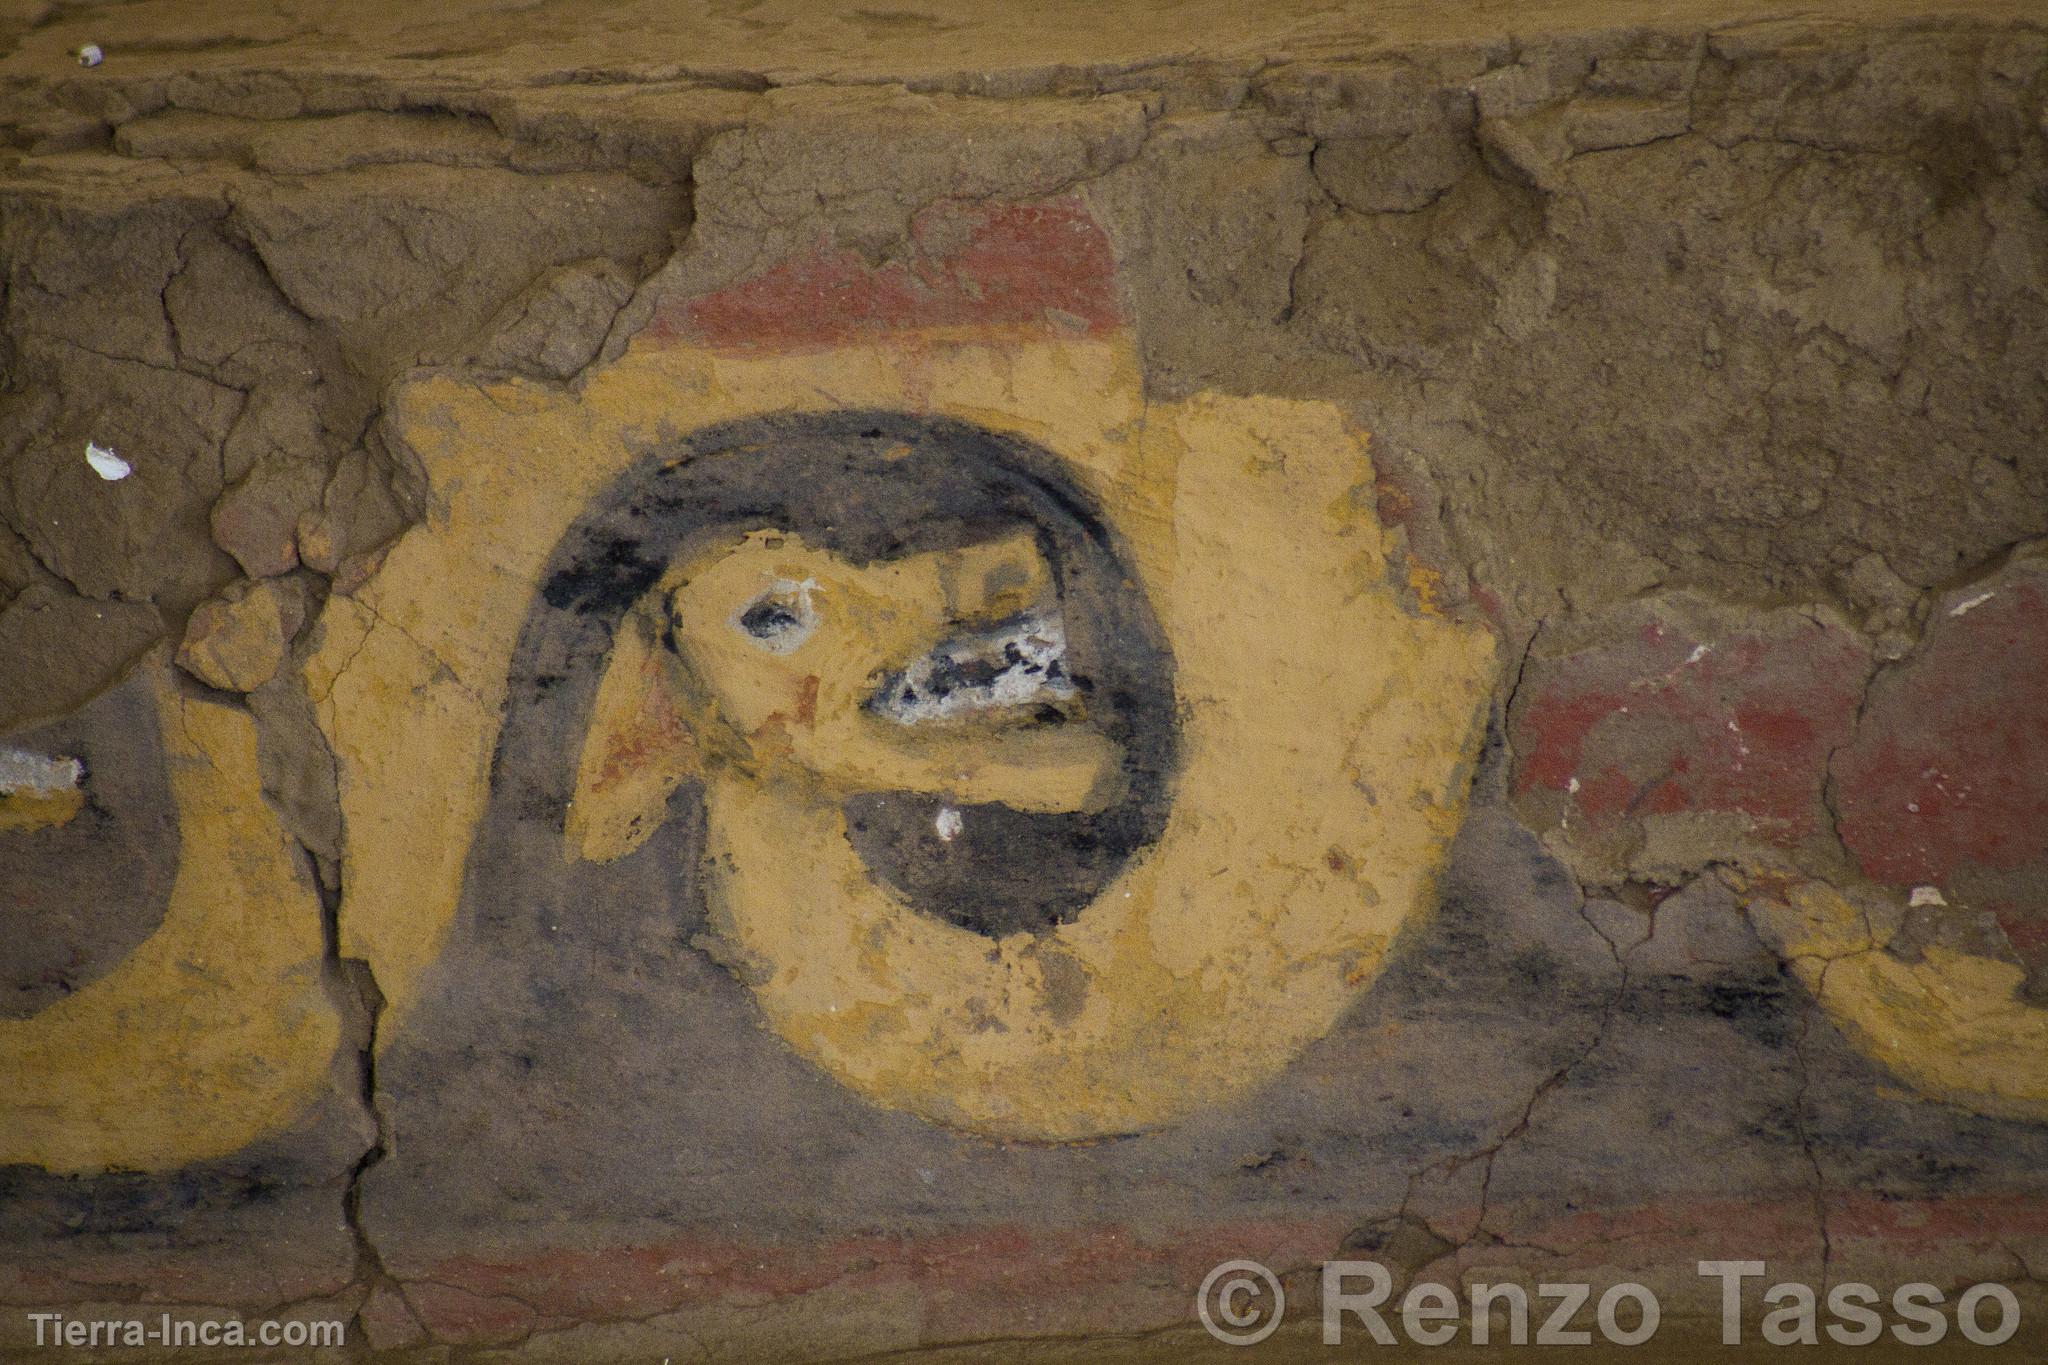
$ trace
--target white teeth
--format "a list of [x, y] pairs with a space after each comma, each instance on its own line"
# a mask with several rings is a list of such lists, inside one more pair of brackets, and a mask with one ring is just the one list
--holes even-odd
[[990, 630], [947, 640], [897, 674], [888, 675], [868, 704], [873, 711], [906, 725], [1073, 698], [1077, 692], [1066, 668], [1066, 638], [1059, 613], [1026, 613]]

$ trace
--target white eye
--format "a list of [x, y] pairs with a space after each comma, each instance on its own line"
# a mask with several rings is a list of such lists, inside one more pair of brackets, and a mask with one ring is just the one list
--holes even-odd
[[808, 581], [801, 583], [778, 581], [770, 589], [741, 608], [732, 618], [731, 626], [761, 648], [775, 654], [786, 654], [800, 646], [816, 628], [818, 617], [810, 599], [814, 584]]

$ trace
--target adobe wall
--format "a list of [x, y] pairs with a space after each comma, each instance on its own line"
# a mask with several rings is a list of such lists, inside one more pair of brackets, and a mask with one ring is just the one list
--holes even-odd
[[2027, 1326], [1994, 1359], [2048, 1339], [2048, 639], [2048, 31], [2020, 6], [1686, 4], [1643, 26], [1609, 3], [1436, 9], [972, 6], [257, 7], [10, 5], [0, 29], [0, 1350], [39, 1360], [28, 1313], [343, 1320], [343, 1360], [1201, 1357], [1196, 1287], [1233, 1257], [1272, 1267], [1294, 1307], [1271, 1358], [1315, 1358], [1319, 1261], [1371, 1258], [1408, 1282], [1640, 1281], [1661, 1297], [1668, 1341], [1707, 1339], [1721, 1301], [1700, 1259], [1767, 1259], [1774, 1280], [2009, 1286]]

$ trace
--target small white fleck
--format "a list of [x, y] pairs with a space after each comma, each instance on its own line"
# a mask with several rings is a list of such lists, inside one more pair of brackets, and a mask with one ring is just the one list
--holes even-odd
[[77, 49], [75, 55], [80, 65], [88, 68], [100, 65], [104, 59], [103, 49], [97, 44], [89, 43], [83, 45]]
[[112, 449], [99, 446], [95, 443], [88, 441], [85, 450], [85, 457], [88, 464], [104, 481], [116, 481], [128, 477], [132, 472], [132, 466], [116, 454]]
[[1581, 784], [1577, 776], [1573, 776], [1568, 779], [1567, 788], [1568, 793], [1576, 794], [1581, 788]]
[[1910, 907], [1945, 906], [1949, 904], [1939, 889], [1931, 885], [1922, 885], [1912, 888], [1908, 903]]
[[935, 818], [935, 829], [942, 841], [950, 842], [960, 834], [964, 827], [963, 817], [958, 809], [948, 806], [943, 806]]
[[1919, 813], [1920, 808], [1917, 802], [1908, 802], [1905, 809], [1910, 813]]
[[1960, 617], [1976, 607], [1988, 601], [1997, 594], [1994, 589], [1981, 594], [1960, 603], [1949, 611], [1950, 617]]
[[1712, 650], [1712, 646], [1708, 644], [1699, 644], [1692, 650], [1685, 661], [1688, 665], [1697, 663], [1708, 655]]

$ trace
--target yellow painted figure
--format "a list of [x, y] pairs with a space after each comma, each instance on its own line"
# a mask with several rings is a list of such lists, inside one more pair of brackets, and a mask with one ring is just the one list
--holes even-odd
[[1853, 1043], [1921, 1094], [1986, 1114], [2036, 1121], [2048, 1120], [2048, 1009], [2026, 1003], [2018, 993], [2026, 972], [2016, 964], [1928, 943], [1909, 960], [1885, 950], [1898, 926], [1896, 914], [1874, 916], [1828, 883], [1752, 872], [1737, 879], [1751, 921]]
[[[311, 667], [342, 769], [350, 837], [343, 949], [370, 957], [391, 1001], [385, 1038], [398, 1034], [461, 893], [465, 839], [483, 815], [517, 638], [536, 598], [582, 598], [565, 622], [628, 583], [596, 566], [579, 587], [562, 538], [635, 469], [665, 458], [677, 479], [703, 459], [740, 467], [781, 456], [744, 424], [893, 413], [904, 432], [936, 425], [1030, 451], [1047, 472], [1027, 486], [1101, 519], [1094, 542], [1013, 517], [898, 552], [827, 545], [786, 519], [733, 512], [664, 551], [615, 621], [605, 672], [583, 712], [561, 854], [574, 860], [621, 858], [668, 817], [674, 791], [701, 783], [712, 947], [794, 1050], [871, 1101], [988, 1134], [1066, 1140], [1163, 1126], [1271, 1078], [1323, 1034], [1378, 974], [1396, 935], [1434, 903], [1434, 880], [1456, 827], [1495, 663], [1487, 631], [1419, 609], [1389, 565], [1364, 440], [1328, 405], [1215, 397], [1146, 406], [1123, 340], [1030, 335], [743, 357], [684, 345], [641, 346], [572, 395], [515, 382], [482, 389], [437, 378], [412, 387], [400, 405], [400, 429], [426, 467], [436, 507], [354, 602], [331, 607], [329, 640]], [[1046, 883], [1084, 888], [1035, 918], [1015, 892], [1038, 875], [1029, 865], [978, 903], [957, 877], [935, 908], [916, 849], [893, 872], [885, 855], [922, 841], [926, 854], [971, 846], [988, 821], [1098, 820], [1123, 842], [1073, 875]], [[1043, 668], [1070, 657], [1072, 676], [1051, 681], [987, 659], [1012, 653]], [[409, 708], [404, 742], [370, 718], [397, 703]], [[1148, 639], [1159, 666], [1120, 664], [1125, 640]], [[427, 791], [417, 779], [424, 755], [448, 779]], [[1095, 584], [1089, 610], [1075, 610], [1083, 578]]]
[[[245, 710], [181, 693], [161, 650], [138, 666], [161, 744], [176, 832], [176, 858], [159, 924], [108, 971], [23, 1018], [0, 1018], [0, 1080], [9, 1092], [0, 1121], [0, 1165], [21, 1163], [59, 1172], [170, 1168], [229, 1153], [287, 1126], [328, 1083], [340, 1035], [339, 1020], [323, 989], [321, 907], [309, 871], [261, 794], [254, 722]], [[0, 828], [0, 839], [30, 839], [77, 816], [83, 796], [74, 801], [43, 801], [44, 822]], [[87, 787], [112, 775], [85, 773]]]

